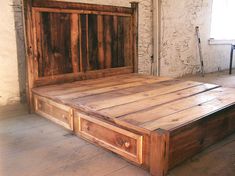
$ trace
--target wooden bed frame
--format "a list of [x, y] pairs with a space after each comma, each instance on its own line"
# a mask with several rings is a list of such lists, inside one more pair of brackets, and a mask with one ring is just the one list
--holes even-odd
[[28, 82], [28, 101], [31, 112], [35, 112], [59, 124], [72, 131], [79, 136], [93, 143], [103, 147], [121, 156], [131, 162], [150, 171], [153, 176], [165, 176], [168, 170], [235, 131], [235, 90], [210, 84], [189, 81], [185, 82], [169, 78], [148, 76], [137, 74], [138, 38], [138, 3], [131, 3], [131, 8], [88, 4], [56, 1], [23, 0], [27, 54]]

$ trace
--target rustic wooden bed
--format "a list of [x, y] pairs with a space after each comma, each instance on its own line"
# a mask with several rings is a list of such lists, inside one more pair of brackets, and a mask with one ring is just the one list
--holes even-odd
[[87, 4], [55, 1], [24, 0], [24, 8], [27, 54], [28, 82], [28, 100], [31, 110], [67, 128], [83, 138], [118, 154], [131, 162], [148, 170], [154, 176], [165, 176], [168, 170], [178, 164], [231, 133], [235, 131], [235, 90], [215, 85], [188, 81], [183, 81], [162, 77], [144, 76], [137, 73], [138, 38], [137, 34], [138, 24], [138, 3], [132, 3], [130, 8]]

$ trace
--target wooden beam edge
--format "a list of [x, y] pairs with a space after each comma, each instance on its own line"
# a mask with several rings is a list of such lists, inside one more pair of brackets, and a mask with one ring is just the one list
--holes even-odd
[[152, 131], [150, 135], [151, 144], [150, 145], [150, 172], [152, 176], [164, 176], [167, 174], [169, 161], [169, 141], [170, 135], [168, 131], [160, 129], [154, 131]]

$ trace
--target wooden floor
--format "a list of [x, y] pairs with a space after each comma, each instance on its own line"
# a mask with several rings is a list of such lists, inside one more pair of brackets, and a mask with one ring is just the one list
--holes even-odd
[[[63, 176], [117, 176], [121, 175], [126, 176], [150, 176], [147, 172], [133, 165], [118, 157], [118, 156], [93, 145], [71, 134], [63, 128], [37, 115], [28, 115], [23, 106], [14, 106], [6, 108], [0, 110], [0, 176], [46, 176], [50, 175]], [[169, 176], [180, 176], [184, 175], [197, 176], [234, 176], [235, 170], [235, 133], [229, 137], [208, 149], [174, 169], [170, 171]]]

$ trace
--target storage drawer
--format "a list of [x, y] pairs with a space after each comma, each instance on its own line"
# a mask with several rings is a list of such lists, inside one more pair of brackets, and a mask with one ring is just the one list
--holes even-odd
[[142, 164], [142, 136], [122, 129], [94, 118], [88, 116], [80, 113], [75, 113], [75, 118], [78, 118], [78, 133], [83, 137], [108, 149], [138, 164]]
[[64, 105], [59, 104], [53, 101], [40, 96], [34, 95], [35, 109], [36, 113], [37, 113], [63, 126], [68, 129], [73, 130], [73, 111], [71, 108]]

